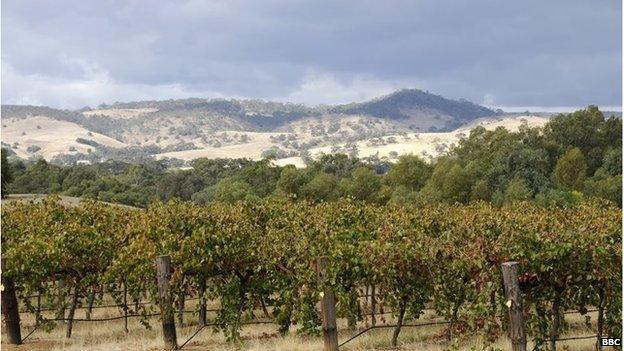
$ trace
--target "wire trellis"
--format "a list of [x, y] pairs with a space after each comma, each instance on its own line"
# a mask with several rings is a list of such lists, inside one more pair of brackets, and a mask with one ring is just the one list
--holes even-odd
[[[138, 317], [148, 318], [159, 316], [160, 313], [131, 313], [117, 316], [94, 318], [76, 318], [70, 319], [74, 322], [105, 322]], [[362, 335], [375, 329], [392, 328], [396, 328], [397, 324], [380, 324], [366, 327], [339, 344], [339, 348]], [[403, 327], [420, 327], [436, 325], [446, 325], [451, 323], [442, 319], [433, 321], [418, 323], [407, 323], [400, 325]], [[106, 304], [104, 305], [96, 305], [90, 306], [86, 305], [76, 306], [75, 310], [114, 308], [124, 309], [124, 304]], [[218, 323], [205, 323], [199, 327], [196, 331], [181, 344], [178, 349], [182, 349], [185, 346], [203, 330], [207, 327], [221, 325]], [[581, 335], [558, 338], [554, 341], [562, 341], [577, 340], [597, 338], [597, 334], [592, 335]], [[368, 311], [360, 315], [365, 317], [372, 316], [380, 316], [396, 313], [390, 309], [389, 311]], [[264, 320], [244, 321], [239, 325], [274, 324], [274, 320]], [[585, 314], [598, 311], [598, 309], [589, 309], [584, 311], [571, 310], [563, 312], [565, 314]], [[38, 330], [41, 325], [38, 321], [34, 328], [22, 339], [22, 343], [26, 340]], [[127, 306], [136, 306], [157, 305], [155, 302], [134, 302]], [[179, 310], [175, 313], [190, 314], [196, 314], [200, 311], [196, 309], [192, 310]], [[71, 320], [67, 318], [43, 318], [43, 321], [61, 321], [66, 322]], [[39, 308], [36, 310], [40, 312], [49, 311], [58, 311], [58, 308]], [[219, 312], [220, 308], [206, 308], [205, 312]], [[189, 301], [200, 300], [199, 296], [185, 298], [185, 302]], [[24, 296], [24, 298], [35, 298], [39, 297], [38, 295]], [[21, 310], [20, 313], [33, 313], [33, 311], [27, 310]], [[367, 298], [373, 295], [363, 295], [359, 298]], [[424, 310], [434, 311], [434, 308], [425, 308]], [[113, 293], [116, 291], [110, 291], [106, 293]], [[537, 341], [550, 341], [550, 339]]]

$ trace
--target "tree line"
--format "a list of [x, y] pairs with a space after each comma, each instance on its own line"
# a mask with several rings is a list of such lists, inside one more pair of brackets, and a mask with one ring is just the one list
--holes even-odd
[[237, 201], [267, 198], [285, 198], [293, 201], [328, 202], [347, 197], [376, 204], [398, 204], [467, 203], [479, 200], [497, 205], [526, 200], [545, 205], [576, 203], [587, 197], [599, 197], [621, 205], [622, 169], [622, 120], [613, 116], [606, 118], [597, 107], [592, 106], [572, 113], [555, 115], [543, 128], [522, 127], [515, 133], [502, 128], [493, 130], [477, 127], [456, 146], [430, 164], [416, 155], [402, 155], [395, 164], [373, 157], [362, 160], [342, 154], [325, 155], [309, 162], [306, 168], [298, 169], [293, 166], [277, 167], [270, 158], [257, 161], [242, 159], [196, 159], [191, 162], [191, 169], [170, 169], [166, 161], [149, 160], [138, 164], [111, 160], [91, 165], [60, 166], [41, 160], [34, 162], [7, 159], [7, 152], [2, 152], [2, 193], [55, 193], [143, 207], [155, 200], [168, 200], [176, 198], [201, 204], [217, 201], [232, 203]]

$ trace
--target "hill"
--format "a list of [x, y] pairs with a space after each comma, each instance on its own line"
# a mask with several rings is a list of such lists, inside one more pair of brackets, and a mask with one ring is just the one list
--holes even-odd
[[381, 138], [402, 133], [449, 132], [479, 118], [495, 116], [502, 113], [464, 100], [453, 100], [412, 88], [365, 102], [334, 106], [321, 106], [311, 107], [300, 104], [253, 100], [191, 98], [175, 100], [127, 102], [75, 110], [61, 110], [43, 106], [2, 105], [2, 144], [12, 150], [13, 154], [21, 158], [42, 157], [59, 163], [70, 164], [81, 160], [95, 162], [107, 159], [133, 160], [145, 157], [188, 159], [198, 156], [214, 157], [247, 157], [255, 159], [269, 155], [284, 159], [301, 156], [311, 150], [322, 148], [330, 150], [352, 143], [365, 143], [374, 138]]
[[452, 100], [416, 89], [404, 89], [389, 95], [378, 98], [367, 102], [337, 106], [331, 109], [334, 112], [349, 114], [361, 114], [377, 117], [394, 119], [406, 122], [411, 127], [422, 128], [419, 124], [430, 122], [429, 127], [444, 130], [455, 127], [480, 117], [492, 116], [503, 111], [497, 111], [475, 104], [463, 99], [459, 100]]

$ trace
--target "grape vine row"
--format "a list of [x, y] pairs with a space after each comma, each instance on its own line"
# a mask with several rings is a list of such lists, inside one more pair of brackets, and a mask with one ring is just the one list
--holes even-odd
[[500, 263], [511, 260], [520, 262], [520, 283], [525, 304], [527, 331], [539, 348], [545, 348], [544, 340], [564, 328], [564, 311], [575, 310], [585, 314], [589, 308], [599, 309], [598, 327], [604, 335], [621, 336], [621, 210], [609, 203], [593, 199], [568, 208], [543, 208], [524, 202], [497, 208], [485, 203], [420, 207], [377, 205], [348, 200], [317, 204], [271, 201], [243, 202], [231, 205], [217, 203], [204, 206], [178, 201], [151, 204], [146, 210], [136, 210], [87, 201], [80, 206], [66, 207], [54, 196], [39, 202], [19, 203], [3, 206], [2, 221], [2, 248], [6, 263], [6, 275], [15, 281], [19, 297], [30, 311], [37, 313], [29, 296], [40, 294], [47, 299], [55, 299], [60, 281], [74, 302], [99, 293], [105, 285], [118, 302], [127, 297], [133, 312], [147, 316], [154, 312], [144, 301], [153, 301], [157, 295], [154, 258], [163, 254], [170, 255], [174, 269], [171, 282], [175, 295], [201, 292], [201, 301], [218, 300], [220, 305], [213, 323], [230, 340], [237, 339], [241, 327], [259, 301], [272, 306], [271, 317], [284, 334], [295, 321], [301, 333], [319, 333], [320, 318], [316, 306], [323, 288], [315, 277], [314, 262], [318, 256], [328, 256], [331, 262], [326, 283], [336, 294], [339, 315], [353, 325], [366, 317], [360, 298], [362, 287], [375, 287], [374, 294], [390, 308], [400, 320], [419, 318], [428, 306], [449, 322], [448, 333], [455, 335], [482, 334], [493, 341], [506, 330], [506, 303], [502, 290]]

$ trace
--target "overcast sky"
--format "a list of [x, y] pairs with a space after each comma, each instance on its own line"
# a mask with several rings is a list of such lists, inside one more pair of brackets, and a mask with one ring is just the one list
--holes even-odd
[[189, 97], [245, 97], [319, 104], [330, 104], [364, 100], [403, 88], [418, 88], [452, 98], [465, 98], [474, 102], [506, 108], [533, 106], [545, 107], [598, 105], [603, 106], [621, 105], [622, 53], [621, 0], [503, 1], [499, 0], [431, 1], [259, 1], [146, 1], [52, 1], [2, 0], [2, 24], [2, 103], [46, 105], [65, 108], [76, 108], [114, 102]]

